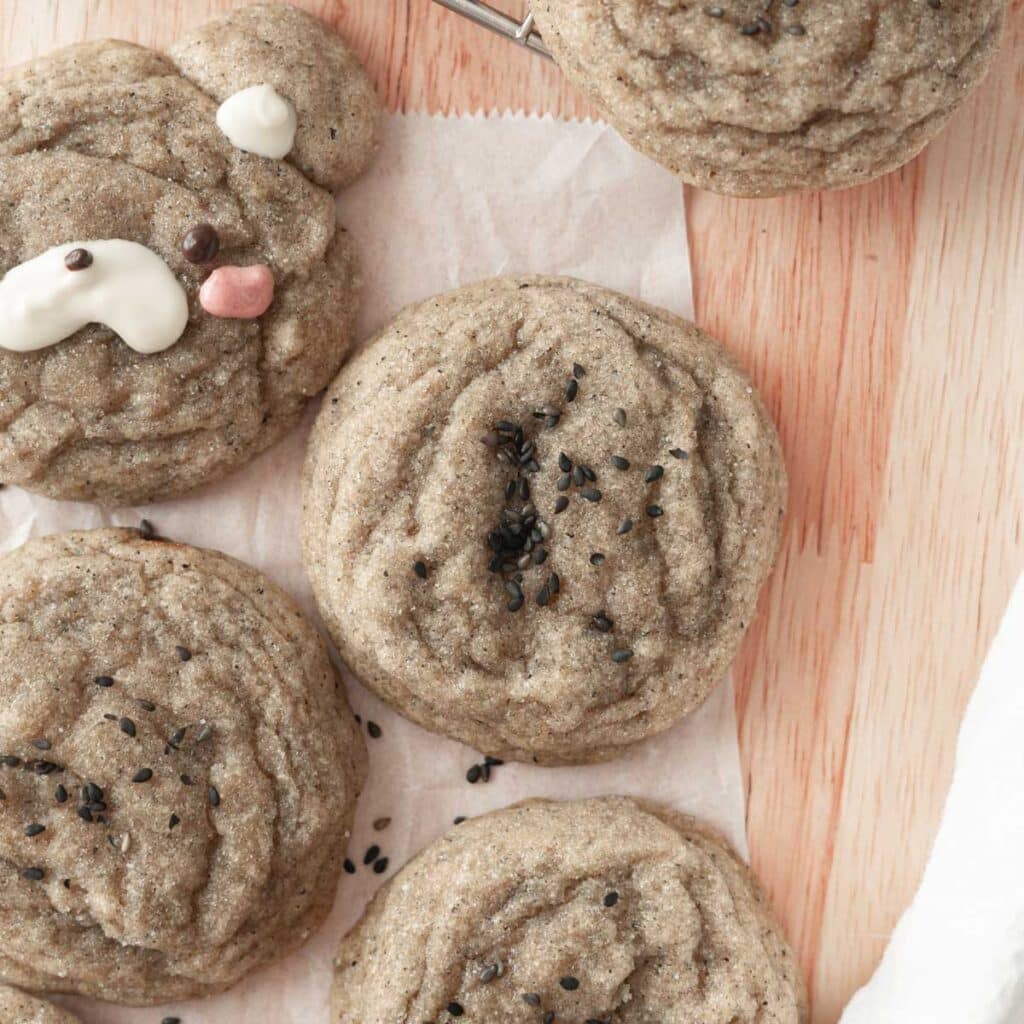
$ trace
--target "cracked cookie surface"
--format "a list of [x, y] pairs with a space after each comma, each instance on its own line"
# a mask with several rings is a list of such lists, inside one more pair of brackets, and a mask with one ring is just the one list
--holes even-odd
[[342, 656], [359, 678], [407, 717], [496, 757], [552, 764], [602, 760], [670, 725], [700, 704], [722, 675], [738, 646], [776, 552], [785, 497], [785, 476], [775, 429], [749, 380], [715, 341], [687, 321], [602, 288], [569, 279], [533, 277], [490, 279], [405, 310], [347, 365], [329, 391], [311, 437], [304, 477], [303, 549], [316, 600]]
[[216, 991], [301, 944], [324, 919], [333, 901], [341, 860], [365, 771], [365, 751], [322, 639], [288, 596], [260, 573], [219, 553], [112, 529], [54, 535], [33, 540], [0, 561], [0, 859], [0, 977], [35, 991], [79, 993], [117, 1002], [147, 1005]]
[[[72, 239], [124, 239], [146, 245], [163, 259], [186, 291], [190, 322], [176, 344], [160, 353], [141, 355], [101, 324], [90, 324], [52, 347], [26, 353], [0, 350], [0, 479], [52, 497], [124, 504], [172, 496], [224, 475], [273, 443], [298, 420], [309, 398], [327, 385], [349, 348], [359, 283], [353, 246], [336, 219], [331, 189], [347, 184], [366, 166], [375, 148], [379, 110], [372, 86], [353, 55], [322, 24], [287, 4], [237, 9], [183, 38], [167, 55], [110, 39], [70, 47], [9, 72], [0, 82], [0, 274]], [[277, 83], [296, 108], [298, 124], [293, 151], [285, 160], [268, 159], [235, 149], [216, 124], [217, 104], [235, 91], [259, 82]], [[251, 320], [211, 316], [200, 306], [199, 288], [210, 271], [222, 266], [266, 264], [274, 276], [275, 298], [268, 311]], [[183, 255], [182, 241], [192, 228], [209, 222], [219, 234], [219, 253], [198, 265]]]
[[597, 103], [602, 113], [635, 146], [692, 184], [738, 196], [767, 196], [809, 189], [840, 188], [869, 180], [909, 162], [934, 135], [983, 76], [999, 43], [1007, 0], [802, 0], [728, 0], [715, 4], [665, 0], [531, 0], [544, 40], [569, 79]]
[[715, 833], [688, 817], [618, 796], [574, 802], [531, 801], [461, 823], [418, 855], [376, 894], [364, 917], [337, 949], [331, 1016], [335, 1024], [386, 1024], [393, 1021], [463, 1020], [469, 1024], [536, 1024], [545, 1020], [613, 1024], [706, 1024], [803, 1024], [808, 1020], [804, 989], [789, 948], [754, 878]]

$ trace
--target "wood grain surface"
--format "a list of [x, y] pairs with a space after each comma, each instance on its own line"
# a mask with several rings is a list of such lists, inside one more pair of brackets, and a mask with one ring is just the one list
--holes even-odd
[[[919, 160], [876, 184], [842, 192], [751, 202], [686, 190], [698, 320], [740, 354], [764, 391], [781, 428], [792, 484], [790, 515], [780, 561], [740, 660], [738, 705], [753, 860], [790, 931], [812, 991], [815, 1024], [833, 1024], [853, 990], [868, 977], [920, 877], [950, 778], [958, 723], [1013, 583], [1024, 564], [1024, 24], [1024, 0], [1013, 0], [1003, 52], [989, 79]], [[332, 22], [365, 59], [391, 109], [457, 112], [522, 108], [580, 117], [590, 110], [553, 66], [421, 0], [308, 0], [304, 5]], [[0, 4], [0, 64], [8, 66], [62, 44], [109, 34], [162, 46], [231, 0], [3, 0]], [[522, 11], [522, 0], [504, 0], [511, 13]]]

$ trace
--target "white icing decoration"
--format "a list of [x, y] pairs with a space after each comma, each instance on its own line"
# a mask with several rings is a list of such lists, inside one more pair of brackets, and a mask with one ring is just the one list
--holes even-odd
[[244, 89], [227, 98], [218, 108], [216, 119], [218, 127], [238, 149], [264, 157], [278, 159], [287, 155], [293, 147], [297, 124], [297, 116], [293, 105], [269, 84], [259, 84]]
[[[9, 270], [0, 281], [0, 348], [18, 352], [28, 352], [54, 345], [90, 323], [102, 323], [118, 334], [129, 347], [143, 355], [159, 352], [174, 344], [185, 330], [189, 314], [186, 292], [162, 258], [150, 249], [135, 242], [116, 239], [65, 243]], [[72, 249], [87, 249], [94, 259], [90, 267], [71, 272], [63, 260]]]

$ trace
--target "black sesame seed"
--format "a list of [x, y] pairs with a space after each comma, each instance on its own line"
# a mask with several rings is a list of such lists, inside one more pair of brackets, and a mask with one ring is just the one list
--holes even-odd
[[599, 632], [606, 633], [612, 629], [614, 624], [612, 620], [602, 612], [592, 617], [592, 624]]
[[747, 36], [752, 36], [758, 34], [763, 30], [759, 22], [754, 22], [742, 25], [739, 30], [742, 35]]
[[114, 679], [108, 675], [101, 675], [94, 678], [94, 684], [103, 688], [108, 688], [114, 686]]
[[382, 857], [375, 862], [373, 866], [373, 872], [377, 874], [382, 874], [387, 870], [389, 863], [389, 859], [386, 857]]
[[180, 824], [180, 817], [176, 814], [172, 813], [169, 818], [168, 829], [172, 830]]
[[382, 831], [387, 829], [391, 823], [391, 817], [380, 817], [373, 821], [372, 826], [375, 831]]
[[426, 580], [428, 573], [426, 565], [421, 561], [416, 560], [413, 564], [413, 570], [417, 577]]
[[610, 908], [615, 906], [619, 899], [619, 893], [616, 891], [610, 891], [605, 896], [603, 902], [605, 907]]
[[378, 739], [382, 737], [382, 728], [375, 722], [370, 719], [367, 723], [367, 732], [371, 738]]
[[161, 1024], [181, 1024], [180, 1018], [176, 1017], [166, 1017], [162, 1020]]
[[84, 803], [95, 803], [103, 800], [103, 790], [93, 782], [86, 782], [82, 789], [82, 798]]
[[572, 468], [572, 462], [564, 452], [560, 452], [558, 459], [558, 463], [560, 470], [564, 473], [570, 472]]
[[119, 727], [121, 731], [130, 737], [136, 737], [136, 727], [134, 722], [130, 719], [126, 717], [122, 717], [119, 721]]
[[557, 481], [556, 487], [559, 492], [567, 491], [571, 485], [572, 479], [568, 473], [567, 473], [560, 476]]
[[574, 991], [579, 988], [579, 980], [572, 976], [566, 976], [561, 978], [559, 983], [562, 988], [567, 991]]
[[634, 524], [632, 518], [627, 517], [622, 520], [617, 528], [616, 533], [619, 535], [623, 535], [627, 533], [632, 529]]
[[456, 1017], [461, 1017], [464, 1012], [463, 1007], [457, 1002], [453, 1001], [448, 1004], [447, 1009], [451, 1016]]
[[495, 964], [487, 964], [481, 971], [479, 977], [480, 983], [487, 984], [494, 980], [498, 975], [498, 966]]
[[200, 744], [206, 742], [213, 734], [214, 730], [212, 724], [208, 723], [202, 724], [196, 737], [196, 744]]
[[522, 997], [527, 1004], [535, 1007], [540, 1005], [541, 999], [539, 995], [535, 993], [524, 993]]
[[617, 664], [621, 664], [626, 662], [632, 658], [634, 652], [630, 649], [621, 649], [613, 651], [611, 658]]
[[560, 590], [560, 576], [556, 573], [551, 573], [547, 582], [547, 586], [551, 594], [554, 595], [558, 594]]
[[356, 867], [350, 858], [345, 858], [343, 865], [344, 871], [349, 874], [356, 874]]
[[68, 798], [68, 792], [62, 784], [58, 784], [55, 790], [55, 798], [58, 804], [62, 804], [66, 802]]
[[178, 657], [182, 662], [187, 662], [192, 658], [192, 654], [190, 650], [184, 646], [176, 645], [175, 650]]
[[578, 381], [574, 378], [569, 381], [565, 393], [565, 398], [567, 402], [573, 402], [577, 396], [578, 392]]
[[181, 727], [173, 733], [168, 742], [171, 747], [176, 749], [181, 744], [185, 737], [187, 729], [187, 727]]
[[681, 460], [685, 460], [689, 458], [689, 452], [677, 447], [670, 450], [669, 454], [675, 458]]
[[550, 591], [548, 586], [544, 585], [538, 592], [535, 599], [538, 606], [544, 607], [548, 606], [550, 599]]
[[181, 774], [179, 778], [182, 784], [186, 786], [190, 786], [194, 785], [194, 781], [190, 775], [186, 774]]
[[600, 552], [593, 552], [589, 558], [590, 563], [595, 566], [601, 566], [606, 560], [606, 556]]
[[793, 24], [785, 27], [785, 32], [790, 35], [796, 37], [800, 37], [806, 35], [806, 28], [801, 24]]
[[554, 507], [555, 514], [560, 514], [568, 508], [569, 502], [568, 498], [563, 495], [557, 498]]
[[586, 373], [585, 369], [578, 363], [574, 362], [572, 370], [573, 376], [578, 380], [584, 377]]
[[596, 488], [588, 487], [582, 489], [580, 492], [581, 496], [587, 501], [596, 503], [601, 501], [602, 497], [602, 492]]
[[553, 1024], [555, 1017], [555, 1011], [546, 1011], [542, 1019], [543, 1024]]
[[644, 482], [649, 484], [654, 482], [661, 478], [664, 474], [664, 469], [662, 465], [654, 464], [646, 472], [644, 478]]
[[587, 479], [582, 466], [577, 465], [573, 470], [572, 475], [572, 480], [577, 486], [581, 486], [585, 483]]
[[380, 855], [380, 847], [375, 844], [369, 847], [366, 852], [363, 859], [363, 864], [368, 865], [374, 862]]
[[137, 771], [132, 778], [132, 783], [144, 783], [150, 781], [153, 776], [153, 771], [148, 768], [142, 768]]
[[140, 699], [142, 698], [136, 700], [136, 704], [144, 710], [148, 712], [152, 712], [156, 710], [156, 706], [153, 702], [146, 699]]
[[34, 837], [44, 832], [45, 830], [45, 826], [38, 823], [34, 823], [27, 826], [24, 830], [24, 834], [28, 837]]
[[77, 814], [80, 819], [87, 823], [92, 823], [93, 819], [93, 814], [89, 807], [84, 805], [78, 807], [76, 811]]
[[146, 540], [152, 540], [156, 535], [155, 529], [150, 520], [144, 518], [140, 521], [139, 532], [141, 539]]
[[471, 784], [475, 784], [481, 779], [482, 769], [479, 764], [474, 764], [466, 771], [466, 780]]
[[46, 876], [42, 868], [34, 867], [22, 869], [21, 876], [27, 880], [34, 881], [40, 881]]
[[629, 460], [621, 456], [615, 455], [612, 456], [610, 461], [614, 467], [620, 470], [627, 470], [630, 468], [630, 464]]
[[513, 480], [509, 480], [506, 485], [505, 490], [505, 496], [506, 500], [510, 500], [514, 496], [516, 489], [516, 482]]
[[539, 565], [543, 564], [546, 560], [548, 556], [547, 550], [543, 548], [539, 548], [534, 552], [534, 556], [533, 558], [534, 564]]
[[625, 426], [627, 417], [625, 410], [621, 408], [617, 408], [614, 412], [613, 417], [616, 423], [620, 426]]
[[649, 518], [660, 518], [663, 514], [663, 510], [660, 505], [653, 504], [648, 506], [645, 511]]
[[52, 745], [47, 739], [38, 739], [33, 741], [32, 742], [32, 746], [41, 751], [46, 751], [51, 749]]
[[467, 820], [466, 816], [459, 815], [461, 816], [456, 816], [453, 820], [453, 825], [458, 825], [462, 823]]
[[14, 755], [2, 755], [0, 758], [0, 765], [15, 768], [21, 765], [21, 759]]
[[517, 596], [512, 598], [507, 602], [506, 607], [510, 613], [514, 613], [521, 609], [525, 600], [524, 595], [520, 594]]
[[501, 420], [496, 423], [495, 428], [498, 433], [513, 435], [520, 429], [517, 424], [506, 420]]

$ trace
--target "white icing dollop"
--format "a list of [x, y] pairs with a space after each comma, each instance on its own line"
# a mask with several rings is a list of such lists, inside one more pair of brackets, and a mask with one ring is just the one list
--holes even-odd
[[[130, 348], [142, 354], [153, 354], [172, 346], [184, 332], [189, 316], [188, 301], [184, 289], [163, 259], [146, 246], [123, 239], [69, 242], [52, 248], [10, 270], [0, 281], [0, 348], [18, 352], [30, 352], [56, 344], [90, 323], [101, 323], [117, 333]], [[92, 264], [83, 269], [71, 271], [65, 265], [65, 255], [76, 249], [86, 249], [92, 257]]]
[[235, 147], [246, 152], [269, 158], [280, 159], [287, 155], [293, 147], [297, 124], [297, 116], [294, 106], [270, 85], [265, 83], [246, 88], [228, 97], [218, 108], [216, 119], [217, 125]]

